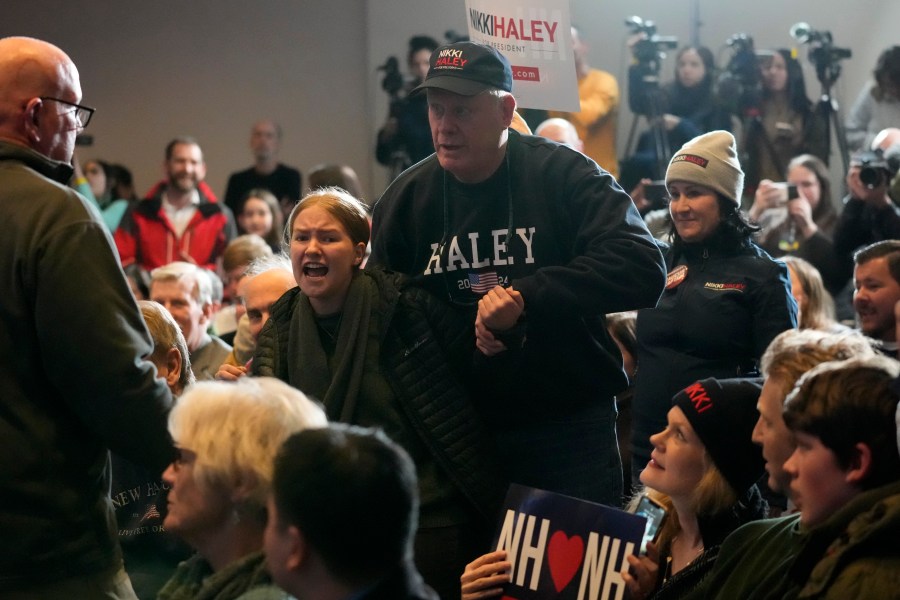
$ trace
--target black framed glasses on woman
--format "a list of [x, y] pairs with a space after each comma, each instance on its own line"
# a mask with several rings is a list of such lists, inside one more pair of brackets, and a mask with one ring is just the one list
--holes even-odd
[[69, 106], [74, 108], [76, 118], [81, 128], [86, 128], [90, 121], [92, 116], [96, 109], [94, 108], [74, 103], [53, 97], [42, 97], [39, 98], [44, 101], [48, 100]]

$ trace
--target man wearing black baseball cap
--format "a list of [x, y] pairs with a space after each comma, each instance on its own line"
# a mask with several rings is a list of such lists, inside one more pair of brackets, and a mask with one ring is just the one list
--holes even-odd
[[665, 284], [665, 267], [660, 253], [629, 197], [610, 175], [589, 158], [568, 147], [508, 129], [517, 103], [512, 95], [513, 71], [508, 60], [493, 48], [472, 42], [459, 42], [438, 48], [432, 55], [429, 73], [415, 92], [426, 93], [435, 154], [408, 169], [394, 181], [374, 208], [371, 264], [411, 275], [416, 282], [471, 316], [479, 349], [490, 358], [485, 369], [468, 374], [472, 399], [494, 433], [512, 481], [614, 505], [620, 501], [622, 481], [615, 431], [615, 396], [627, 385], [620, 352], [605, 330], [605, 313], [655, 306]]
[[[432, 55], [429, 71], [424, 82], [414, 89], [413, 93], [427, 92], [432, 136], [440, 165], [463, 183], [476, 183], [488, 179], [499, 167], [505, 156], [506, 135], [516, 104], [512, 94], [512, 74], [508, 60], [493, 48], [471, 42], [459, 42], [437, 49]], [[448, 109], [457, 115], [445, 115]], [[465, 119], [454, 118], [465, 113]]]
[[512, 75], [508, 61], [504, 56], [491, 47], [471, 42], [459, 42], [436, 50], [432, 55], [430, 68], [425, 80], [413, 92], [431, 88], [442, 89], [466, 96], [476, 95], [488, 89], [493, 89], [512, 92]]

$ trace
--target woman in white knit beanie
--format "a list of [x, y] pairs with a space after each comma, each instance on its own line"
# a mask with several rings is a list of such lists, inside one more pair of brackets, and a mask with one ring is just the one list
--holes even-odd
[[674, 394], [694, 381], [710, 377], [729, 378], [758, 375], [758, 361], [771, 340], [780, 332], [797, 326], [797, 306], [791, 294], [788, 270], [755, 244], [750, 237], [755, 229], [738, 210], [744, 179], [733, 136], [727, 131], [714, 131], [692, 139], [673, 156], [666, 173], [673, 243], [663, 248], [669, 275], [665, 290], [656, 308], [640, 310], [637, 322], [637, 372], [633, 405], [633, 429], [632, 433], [633, 475], [638, 475], [650, 459], [650, 435], [665, 428], [667, 412]]

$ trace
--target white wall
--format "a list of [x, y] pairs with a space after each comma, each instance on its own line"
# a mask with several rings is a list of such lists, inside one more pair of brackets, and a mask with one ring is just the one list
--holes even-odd
[[366, 25], [364, 0], [333, 0], [321, 1], [263, 0], [253, 3], [234, 0], [71, 2], [45, 0], [4, 0], [0, 35], [30, 35], [52, 41], [68, 52], [80, 69], [85, 103], [99, 108], [87, 132], [95, 136], [95, 145], [82, 154], [120, 161], [133, 169], [141, 193], [160, 177], [164, 147], [171, 138], [185, 133], [197, 137], [204, 149], [209, 170], [208, 181], [218, 194], [223, 195], [228, 173], [250, 165], [249, 134], [252, 122], [263, 115], [281, 122], [285, 134], [281, 159], [306, 171], [319, 162], [345, 162], [356, 168], [366, 184], [371, 177], [368, 142]]
[[[373, 159], [374, 135], [387, 113], [387, 98], [375, 69], [391, 54], [403, 61], [409, 36], [423, 32], [442, 40], [445, 30], [466, 30], [464, 1], [394, 0], [207, 0], [139, 2], [135, 0], [66, 2], [59, 0], [4, 0], [0, 35], [30, 35], [53, 41], [69, 53], [81, 70], [86, 103], [99, 108], [89, 129], [97, 142], [83, 154], [119, 161], [131, 167], [142, 191], [160, 176], [163, 147], [174, 135], [191, 134], [199, 138], [206, 152], [210, 184], [221, 195], [229, 173], [251, 163], [247, 144], [251, 122], [267, 115], [281, 122], [285, 131], [282, 159], [306, 171], [319, 162], [344, 162], [356, 168], [371, 196], [378, 196], [386, 183], [384, 171]], [[798, 20], [834, 32], [836, 45], [853, 48], [854, 58], [847, 62], [835, 93], [846, 110], [870, 73], [879, 50], [898, 41], [895, 24], [900, 23], [900, 3], [895, 0], [758, 0], [739, 3], [733, 0], [572, 0], [572, 15], [592, 45], [591, 59], [594, 66], [613, 72], [623, 81], [628, 58], [623, 51], [626, 32], [623, 20], [633, 14], [656, 21], [660, 33], [676, 35], [685, 43], [691, 38], [693, 6], [700, 6], [700, 41], [718, 51], [727, 37], [740, 30], [752, 34], [760, 48], [793, 45], [787, 31]], [[624, 145], [631, 119], [623, 109], [619, 129], [620, 146]], [[818, 84], [810, 67], [807, 80], [810, 98], [818, 97]], [[664, 80], [673, 71], [670, 63], [663, 67]], [[722, 50], [719, 59], [726, 62], [729, 52]]]

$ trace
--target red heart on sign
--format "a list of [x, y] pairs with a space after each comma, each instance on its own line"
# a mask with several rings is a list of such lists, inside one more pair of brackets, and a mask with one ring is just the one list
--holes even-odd
[[547, 555], [551, 577], [557, 592], [561, 592], [571, 581], [581, 564], [584, 551], [584, 543], [581, 537], [575, 535], [570, 538], [562, 531], [557, 531], [550, 538]]

